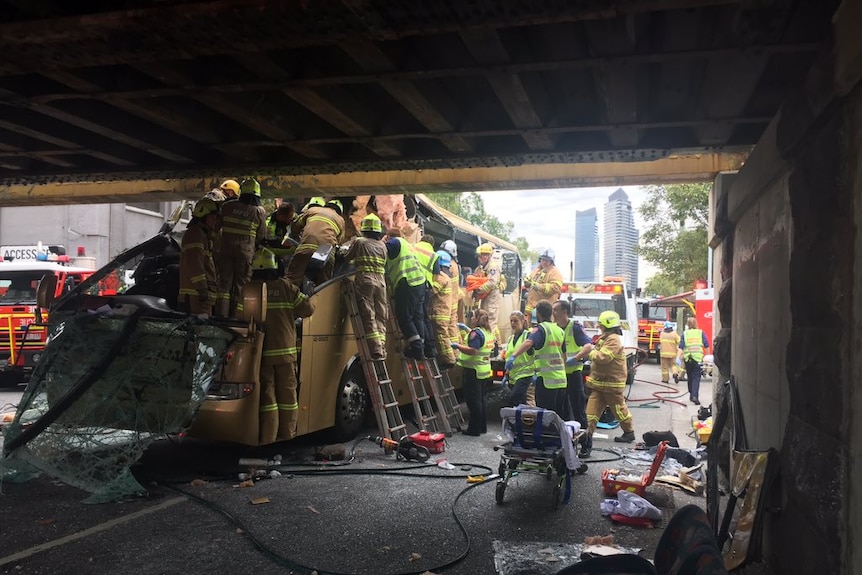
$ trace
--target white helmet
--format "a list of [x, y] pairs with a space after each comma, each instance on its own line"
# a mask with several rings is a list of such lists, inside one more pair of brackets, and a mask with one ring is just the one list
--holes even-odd
[[451, 240], [446, 240], [440, 245], [440, 249], [444, 250], [449, 253], [453, 257], [457, 257], [457, 247], [454, 241], [450, 239]]
[[545, 258], [549, 259], [553, 264], [555, 260], [555, 252], [551, 249], [545, 249], [539, 254], [539, 258]]

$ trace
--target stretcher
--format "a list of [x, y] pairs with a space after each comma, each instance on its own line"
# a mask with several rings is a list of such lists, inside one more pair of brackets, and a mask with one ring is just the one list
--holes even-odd
[[508, 439], [505, 443], [494, 447], [495, 451], [502, 451], [498, 472], [500, 476], [496, 486], [495, 494], [497, 504], [502, 505], [509, 480], [515, 475], [532, 473], [542, 475], [552, 484], [552, 504], [554, 509], [558, 508], [561, 501], [568, 503], [571, 492], [571, 476], [586, 473], [587, 465], [580, 462], [577, 455], [578, 440], [585, 434], [577, 421], [566, 422], [554, 411], [523, 405], [516, 407], [503, 407], [500, 412], [504, 436]]

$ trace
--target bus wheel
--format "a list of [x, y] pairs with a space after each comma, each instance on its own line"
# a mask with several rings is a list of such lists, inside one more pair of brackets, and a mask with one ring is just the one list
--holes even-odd
[[342, 379], [336, 403], [334, 434], [337, 441], [347, 441], [353, 438], [363, 429], [368, 411], [368, 396], [361, 367], [358, 363], [349, 369]]

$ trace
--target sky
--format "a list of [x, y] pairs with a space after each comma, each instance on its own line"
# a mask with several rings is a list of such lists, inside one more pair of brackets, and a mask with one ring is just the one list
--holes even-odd
[[[484, 201], [486, 211], [504, 221], [512, 221], [514, 225], [514, 237], [523, 236], [528, 240], [531, 249], [552, 248], [557, 256], [555, 262], [565, 280], [571, 280], [570, 267], [574, 258], [574, 232], [575, 212], [595, 207], [597, 211], [600, 243], [600, 256], [599, 273], [602, 274], [602, 242], [604, 206], [609, 196], [620, 187], [606, 187], [478, 192]], [[646, 193], [640, 186], [621, 186], [632, 203], [635, 225], [641, 235], [646, 226], [637, 208], [646, 200]], [[639, 266], [639, 285], [643, 286], [656, 269], [640, 259]]]

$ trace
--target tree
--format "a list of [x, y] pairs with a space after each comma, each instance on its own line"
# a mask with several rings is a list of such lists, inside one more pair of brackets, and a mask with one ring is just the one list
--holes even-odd
[[666, 274], [659, 272], [648, 279], [644, 288], [644, 296], [649, 298], [674, 295], [688, 290], [679, 288], [675, 281], [669, 278]]
[[706, 279], [707, 273], [708, 246], [707, 241], [708, 205], [711, 184], [675, 184], [664, 186], [647, 186], [647, 199], [639, 210], [646, 223], [646, 231], [642, 234], [637, 252], [647, 261], [655, 265], [661, 271], [647, 284], [647, 291], [653, 293], [653, 280], [657, 282], [656, 291], [673, 290], [669, 295], [692, 289], [696, 279]]
[[512, 238], [514, 231], [514, 224], [511, 220], [504, 222], [497, 217], [486, 212], [483, 198], [476, 192], [463, 193], [457, 192], [434, 193], [432, 197], [435, 203], [447, 210], [463, 218], [484, 231], [490, 234], [505, 240], [517, 246], [522, 259], [535, 260], [538, 255], [536, 251], [530, 249], [528, 240], [522, 236]]

